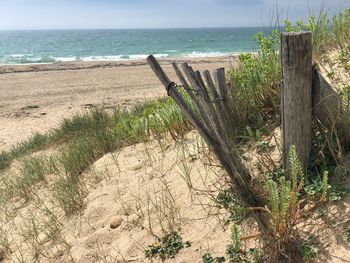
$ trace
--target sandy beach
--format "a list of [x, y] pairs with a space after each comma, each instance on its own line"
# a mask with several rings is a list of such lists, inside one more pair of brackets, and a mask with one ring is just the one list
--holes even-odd
[[[166, 96], [166, 92], [144, 60], [133, 61], [97, 62], [81, 62], [46, 64], [18, 65], [13, 66], [9, 65], [0, 66], [0, 150], [7, 150], [17, 143], [23, 141], [35, 132], [45, 132], [52, 128], [57, 127], [62, 119], [95, 106], [100, 106], [111, 108], [117, 105], [127, 106], [153, 98]], [[221, 67], [230, 68], [235, 61], [235, 57], [216, 57], [214, 58], [207, 58], [185, 59], [196, 69], [202, 70], [206, 69], [211, 70]], [[160, 61], [172, 79], [177, 79], [170, 64], [170, 60], [164, 59]], [[177, 59], [180, 64], [184, 59]]]

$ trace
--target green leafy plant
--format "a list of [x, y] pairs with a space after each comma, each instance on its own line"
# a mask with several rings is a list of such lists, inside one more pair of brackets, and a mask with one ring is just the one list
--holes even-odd
[[322, 199], [320, 200], [325, 200], [327, 197], [329, 190], [331, 187], [328, 183], [328, 171], [324, 171], [322, 179], [318, 177], [319, 178], [314, 179], [313, 182], [306, 185], [305, 185], [304, 189], [308, 196], [314, 198], [316, 197]]
[[245, 212], [246, 210], [242, 207], [235, 194], [232, 188], [229, 188], [219, 192], [217, 196], [215, 201], [221, 206], [227, 210], [230, 214], [228, 219], [232, 222], [238, 222], [242, 220], [245, 216]]
[[236, 125], [240, 125], [242, 129], [247, 126], [254, 126], [260, 120], [266, 119], [264, 116], [269, 109], [278, 109], [279, 99], [280, 71], [279, 50], [279, 31], [275, 30], [269, 35], [265, 37], [262, 33], [258, 33], [255, 38], [259, 48], [258, 54], [243, 54], [239, 55], [239, 66], [228, 74], [230, 82], [234, 87], [235, 93], [233, 97], [235, 101], [231, 104], [237, 107], [231, 111], [239, 109], [240, 115]]
[[221, 263], [225, 262], [225, 258], [223, 257], [213, 257], [211, 253], [209, 252], [205, 253], [202, 257], [202, 262], [205, 263]]
[[296, 21], [295, 26], [293, 26], [291, 20], [284, 20], [285, 30], [287, 32], [299, 32], [304, 30], [312, 32], [312, 37], [313, 51], [314, 55], [318, 56], [325, 52], [331, 39], [329, 29], [330, 31], [330, 22], [328, 18], [327, 12], [321, 10], [317, 18], [313, 15], [309, 16], [308, 23], [304, 24], [304, 21]]
[[295, 146], [291, 145], [289, 154], [290, 172], [290, 180], [288, 180], [283, 176], [280, 177], [276, 183], [273, 179], [269, 179], [267, 183], [270, 203], [270, 210], [277, 238], [279, 242], [287, 242], [292, 237], [293, 227], [297, 220], [300, 209], [298, 203], [299, 192], [303, 188], [304, 182], [304, 174], [300, 163], [298, 160]]
[[231, 263], [238, 262], [242, 262], [243, 260], [243, 256], [241, 251], [240, 250], [241, 242], [240, 238], [240, 234], [238, 228], [236, 224], [233, 224], [231, 228], [231, 242], [227, 247], [226, 253], [227, 253], [229, 260], [229, 262], [233, 262]]
[[256, 263], [260, 262], [260, 257], [259, 250], [255, 248], [252, 248], [247, 251], [241, 249], [241, 239], [239, 230], [237, 225], [233, 224], [231, 227], [231, 241], [229, 245], [227, 246], [226, 253], [228, 257], [229, 262], [232, 263], [240, 262], [251, 263]]
[[350, 228], [349, 228], [345, 230], [344, 233], [348, 242], [350, 242]]
[[270, 143], [272, 142], [269, 141], [263, 141], [257, 144], [257, 152], [260, 153], [264, 153], [268, 152], [268, 151], [271, 147]]
[[336, 42], [336, 44], [340, 47], [344, 54], [347, 59], [349, 58], [350, 52], [350, 46], [349, 42], [350, 34], [350, 9], [345, 9], [338, 15], [333, 17], [333, 21], [332, 19], [333, 24], [332, 31], [333, 31]]
[[180, 250], [191, 245], [190, 241], [183, 242], [182, 238], [177, 232], [173, 231], [161, 238], [158, 238], [157, 242], [149, 246], [149, 248], [145, 250], [145, 255], [147, 258], [151, 258], [159, 256], [163, 261], [167, 258], [173, 258], [178, 254]]
[[318, 249], [315, 247], [314, 242], [315, 237], [314, 236], [310, 236], [307, 241], [302, 244], [299, 246], [299, 250], [300, 254], [302, 257], [306, 262], [310, 262], [315, 259], [317, 255]]

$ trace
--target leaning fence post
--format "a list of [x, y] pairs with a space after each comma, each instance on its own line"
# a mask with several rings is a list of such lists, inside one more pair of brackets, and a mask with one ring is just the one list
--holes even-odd
[[295, 145], [299, 159], [305, 169], [311, 149], [312, 129], [312, 39], [311, 32], [295, 32], [291, 33], [281, 33], [281, 58], [282, 80], [281, 108], [282, 118], [282, 128], [283, 157], [284, 169], [289, 170], [288, 154], [291, 145]]

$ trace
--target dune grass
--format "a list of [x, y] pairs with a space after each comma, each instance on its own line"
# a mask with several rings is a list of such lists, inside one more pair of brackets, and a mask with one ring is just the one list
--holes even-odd
[[[45, 180], [44, 174], [48, 171], [59, 176], [52, 187], [52, 196], [63, 210], [69, 215], [82, 208], [87, 191], [80, 175], [94, 162], [105, 154], [129, 145], [154, 139], [161, 139], [168, 133], [174, 140], [181, 137], [192, 128], [185, 119], [177, 105], [169, 97], [137, 105], [130, 110], [117, 108], [112, 112], [108, 112], [100, 108], [95, 108], [88, 112], [76, 115], [70, 119], [64, 119], [59, 127], [45, 134], [36, 134], [26, 142], [21, 143], [8, 152], [1, 153], [0, 166], [4, 172], [16, 158], [20, 161], [21, 168], [18, 176], [0, 176], [0, 183], [3, 189], [0, 195], [1, 204], [11, 201], [17, 195], [28, 201], [33, 187], [37, 183]], [[22, 158], [36, 151], [42, 150], [54, 145], [61, 145], [65, 145], [57, 155], [47, 160], [32, 157], [28, 158]]]

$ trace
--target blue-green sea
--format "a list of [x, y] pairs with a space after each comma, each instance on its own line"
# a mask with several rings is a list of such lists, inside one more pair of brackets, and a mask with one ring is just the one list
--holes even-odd
[[145, 58], [149, 54], [153, 54], [157, 57], [206, 57], [233, 54], [241, 52], [250, 52], [255, 51], [257, 47], [253, 36], [258, 32], [269, 33], [269, 28], [250, 27], [252, 28], [231, 28], [165, 29], [146, 29], [80, 30], [0, 31], [0, 64], [52, 63], [57, 62], [80, 61], [102, 61], [129, 60]]

